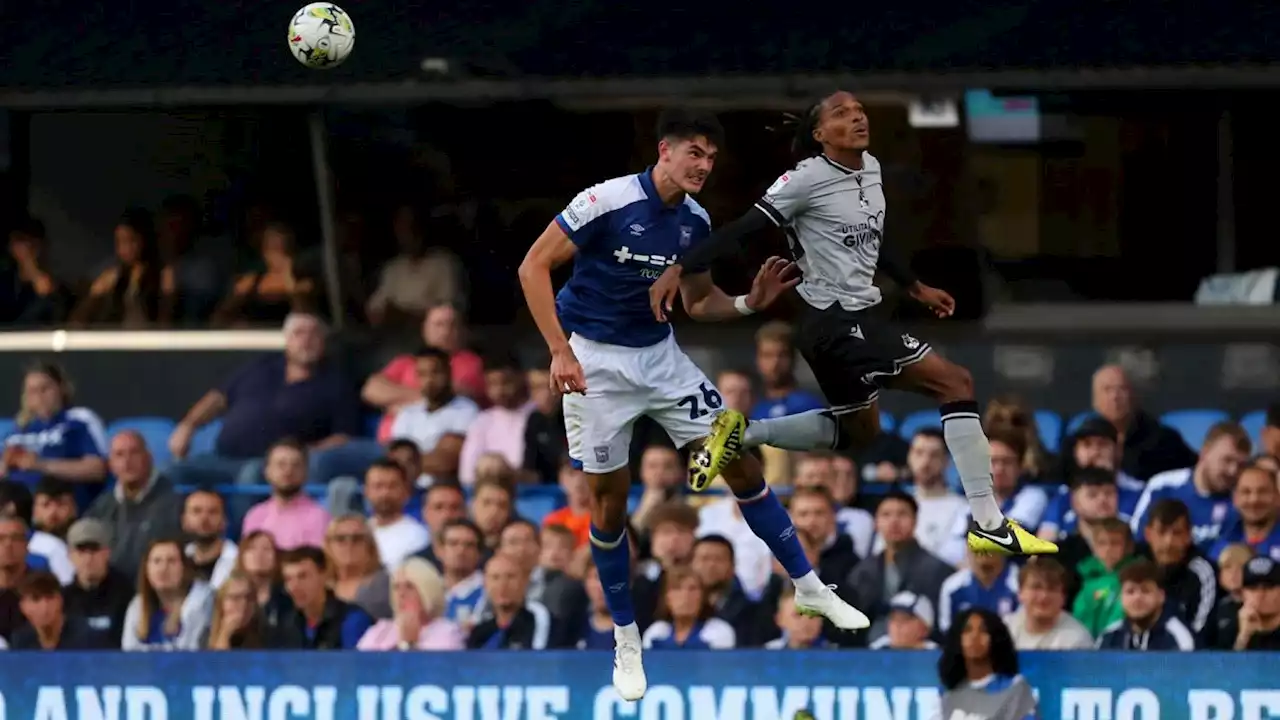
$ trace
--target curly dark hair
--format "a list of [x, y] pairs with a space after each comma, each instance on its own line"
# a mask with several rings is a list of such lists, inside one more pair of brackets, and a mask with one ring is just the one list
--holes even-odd
[[795, 118], [795, 132], [791, 146], [792, 152], [796, 161], [807, 159], [822, 154], [822, 144], [816, 140], [813, 136], [821, 116], [823, 104], [831, 97], [843, 91], [833, 90], [809, 102], [804, 112]]
[[990, 637], [989, 657], [993, 672], [999, 675], [1012, 676], [1019, 674], [1019, 666], [1017, 654], [1012, 638], [1005, 624], [997, 614], [984, 608], [974, 608], [963, 610], [952, 624], [945, 638], [938, 664], [939, 679], [946, 690], [952, 690], [967, 679], [967, 669], [961, 643], [961, 637], [970, 618], [976, 615], [981, 617]]

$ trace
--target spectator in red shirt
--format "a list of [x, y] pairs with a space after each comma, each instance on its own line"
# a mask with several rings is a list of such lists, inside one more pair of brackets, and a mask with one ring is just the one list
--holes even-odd
[[[485, 383], [483, 362], [479, 356], [463, 346], [464, 327], [460, 312], [453, 305], [443, 304], [434, 306], [427, 311], [422, 328], [423, 341], [427, 346], [441, 349], [450, 354], [452, 380], [455, 394], [468, 397], [483, 405], [485, 396]], [[362, 398], [369, 404], [384, 410], [384, 415], [378, 429], [378, 441], [385, 444], [391, 440], [391, 427], [397, 413], [404, 407], [421, 401], [421, 390], [416, 368], [416, 358], [411, 352], [396, 356], [380, 373], [373, 374], [366, 382], [362, 391]]]

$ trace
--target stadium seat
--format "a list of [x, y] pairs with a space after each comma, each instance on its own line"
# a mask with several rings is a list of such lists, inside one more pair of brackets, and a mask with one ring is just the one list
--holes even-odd
[[1089, 419], [1097, 416], [1096, 412], [1090, 410], [1078, 414], [1072, 417], [1067, 423], [1063, 432], [1063, 440], [1077, 431], [1084, 422]]
[[909, 441], [920, 430], [932, 427], [941, 429], [941, 421], [938, 409], [930, 409], [911, 413], [903, 417], [898, 427], [898, 434], [905, 440]]
[[880, 423], [882, 432], [887, 433], [893, 433], [896, 427], [896, 421], [892, 414], [886, 411], [881, 411], [880, 416]]
[[1221, 410], [1205, 409], [1189, 409], [1168, 412], [1160, 417], [1160, 422], [1170, 427], [1178, 432], [1192, 449], [1198, 451], [1203, 444], [1209, 430], [1215, 423], [1232, 420], [1230, 416]]
[[169, 438], [176, 424], [171, 419], [162, 417], [132, 417], [119, 419], [109, 424], [106, 430], [109, 439], [121, 431], [130, 430], [137, 432], [142, 436], [157, 468], [163, 468], [168, 466], [172, 459], [168, 444]]
[[522, 492], [516, 500], [516, 511], [519, 516], [541, 526], [543, 518], [563, 505], [563, 499], [549, 493], [539, 493], [535, 495], [529, 495]]
[[1038, 410], [1034, 414], [1042, 444], [1047, 452], [1057, 453], [1062, 437], [1062, 419], [1057, 413], [1046, 410]]
[[1262, 431], [1266, 423], [1266, 411], [1261, 410], [1247, 413], [1241, 418], [1240, 423], [1248, 434], [1257, 452], [1260, 441]]
[[222, 426], [221, 420], [216, 420], [206, 425], [196, 432], [192, 439], [189, 455], [195, 456], [213, 453], [216, 441]]
[[0, 438], [6, 437], [16, 428], [16, 422], [11, 418], [0, 418]]

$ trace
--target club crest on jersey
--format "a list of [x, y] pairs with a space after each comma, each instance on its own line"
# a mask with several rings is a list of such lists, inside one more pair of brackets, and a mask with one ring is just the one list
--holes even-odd
[[909, 334], [904, 333], [900, 336], [905, 347], [909, 350], [916, 350], [920, 345], [920, 341]]
[[593, 448], [595, 457], [597, 463], [608, 463], [610, 455], [610, 450], [608, 446], [596, 446]]
[[678, 229], [680, 230], [679, 244], [681, 248], [688, 248], [692, 241], [692, 226], [682, 226]]
[[766, 195], [774, 195], [782, 189], [789, 182], [791, 178], [789, 173], [785, 173], [779, 177], [775, 181], [765, 192]]

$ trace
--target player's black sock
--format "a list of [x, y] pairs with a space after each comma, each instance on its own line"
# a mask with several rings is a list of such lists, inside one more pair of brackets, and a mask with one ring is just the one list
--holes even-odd
[[973, 401], [960, 401], [943, 404], [940, 409], [945, 441], [960, 476], [964, 491], [969, 502], [973, 519], [984, 529], [994, 529], [1005, 519], [994, 499], [992, 483], [990, 445], [981, 425], [977, 402]]
[[815, 410], [792, 415], [750, 421], [744, 437], [744, 446], [749, 447], [767, 445], [781, 449], [797, 451], [806, 451], [834, 448], [840, 435], [838, 423], [826, 410]]

